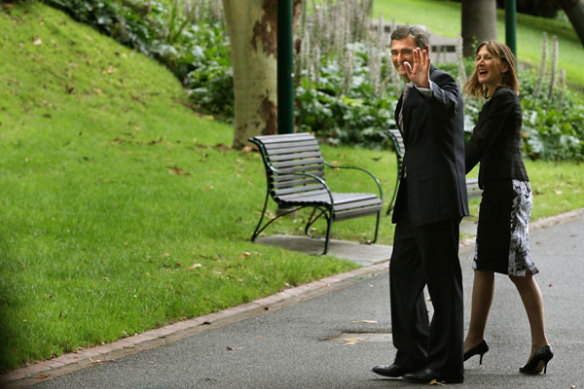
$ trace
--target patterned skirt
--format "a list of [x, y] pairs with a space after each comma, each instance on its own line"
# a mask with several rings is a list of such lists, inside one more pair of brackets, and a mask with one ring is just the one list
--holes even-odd
[[527, 272], [534, 274], [540, 272], [530, 258], [529, 245], [529, 235], [528, 224], [531, 212], [532, 202], [532, 194], [529, 182], [516, 180], [487, 183], [484, 189], [480, 206], [473, 269], [478, 270], [489, 271], [516, 276], [526, 276]]

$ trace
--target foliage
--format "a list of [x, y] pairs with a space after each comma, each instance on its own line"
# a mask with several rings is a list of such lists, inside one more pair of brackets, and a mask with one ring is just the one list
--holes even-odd
[[[312, 19], [304, 4], [301, 22], [311, 27], [300, 27], [304, 42], [298, 59], [296, 95], [296, 125], [300, 131], [312, 131], [332, 144], [348, 144], [379, 148], [384, 143], [380, 131], [394, 126], [393, 109], [400, 92], [387, 50], [383, 48], [384, 37], [378, 33], [368, 34], [365, 29], [370, 25], [362, 19], [370, 12], [371, 3], [365, 2], [362, 13], [357, 2], [347, 2], [314, 9]], [[229, 51], [229, 40], [219, 19], [198, 20], [197, 24], [189, 23], [189, 15], [159, 2], [94, 0], [44, 0], [66, 10], [79, 20], [89, 24], [110, 35], [119, 41], [156, 59], [169, 68], [183, 82], [194, 108], [231, 120], [233, 114], [233, 76]], [[532, 74], [522, 70], [519, 77], [524, 91], [521, 96], [525, 114], [524, 150], [532, 158], [557, 159], [583, 159], [584, 128], [582, 123], [583, 109], [577, 95], [562, 90], [544, 97], [529, 90], [534, 84]], [[468, 136], [472, 130], [481, 103], [468, 98], [465, 105], [465, 129]], [[445, 64], [443, 68], [453, 74], [458, 74], [459, 64]], [[465, 60], [466, 74], [471, 74], [474, 65], [471, 60]], [[351, 36], [338, 34], [345, 29]], [[383, 19], [378, 19], [378, 26], [384, 24]]]
[[233, 110], [233, 79], [228, 39], [225, 35], [221, 18], [211, 17], [194, 22], [194, 15], [180, 13], [177, 6], [169, 6], [159, 1], [135, 0], [118, 1], [110, 0], [43, 0], [48, 4], [64, 10], [77, 20], [92, 26], [123, 44], [159, 61], [172, 71], [183, 82], [196, 106], [205, 111], [231, 117]]
[[551, 97], [547, 95], [537, 94], [537, 83], [541, 81], [533, 71], [525, 71], [522, 76], [522, 105], [524, 118], [523, 123], [525, 152], [533, 159], [560, 160], [565, 159], [584, 160], [584, 102], [574, 96], [572, 91], [557, 89], [553, 91]]
[[[343, 70], [334, 56], [330, 56], [322, 63], [318, 80], [311, 80], [306, 77], [302, 77], [302, 84], [296, 88], [296, 121], [299, 131], [313, 132], [335, 145], [343, 144], [358, 145], [375, 148], [381, 148], [383, 141], [381, 130], [395, 125], [393, 114], [398, 95], [395, 85], [381, 93], [375, 94], [372, 86], [368, 81], [369, 72], [367, 48], [364, 44], [355, 44], [350, 47], [355, 51], [349, 85], [345, 86], [346, 78]], [[386, 73], [393, 70], [385, 64], [382, 70]]]

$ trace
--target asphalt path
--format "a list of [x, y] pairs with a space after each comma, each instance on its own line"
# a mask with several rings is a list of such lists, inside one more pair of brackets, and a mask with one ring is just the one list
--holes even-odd
[[[357, 279], [349, 286], [302, 302], [188, 337], [179, 341], [38, 383], [34, 389], [95, 388], [177, 389], [184, 388], [387, 388], [421, 387], [398, 379], [387, 379], [377, 376], [369, 370], [375, 365], [391, 363], [395, 355], [391, 340], [388, 276], [387, 272], [379, 275]], [[488, 323], [486, 338], [491, 348], [480, 366], [477, 356], [465, 363], [465, 381], [457, 388], [558, 388], [562, 389], [584, 388], [584, 217], [531, 232], [532, 256], [540, 271], [536, 278], [543, 293], [548, 337], [556, 355], [549, 364], [546, 375], [528, 376], [518, 373], [519, 367], [526, 362], [530, 349], [529, 327], [523, 306], [513, 284], [505, 276], [497, 275], [494, 303]], [[465, 326], [468, 326], [472, 283], [472, 248], [460, 253], [464, 279], [465, 307]]]

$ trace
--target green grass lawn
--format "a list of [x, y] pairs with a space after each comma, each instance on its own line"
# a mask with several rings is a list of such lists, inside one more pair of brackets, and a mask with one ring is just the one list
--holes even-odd
[[[181, 103], [186, 99], [180, 84], [165, 68], [42, 4], [30, 2], [16, 6], [2, 5], [0, 15], [2, 60], [0, 64], [0, 263], [0, 371], [134, 334], [179, 320], [213, 312], [356, 267], [353, 263], [328, 256], [309, 256], [248, 242], [260, 214], [265, 192], [264, 170], [258, 153], [230, 150], [233, 127], [193, 113]], [[536, 194], [534, 217], [542, 217], [584, 207], [584, 174], [580, 164], [536, 162], [527, 164]], [[330, 162], [364, 166], [382, 179], [388, 202], [395, 177], [395, 157], [391, 152], [323, 146], [323, 153]], [[332, 237], [366, 242], [373, 235], [374, 217], [335, 223]], [[367, 177], [358, 172], [330, 171], [327, 179], [339, 190], [372, 190]], [[266, 234], [302, 234], [306, 213], [299, 213], [295, 219], [285, 218], [266, 230]], [[381, 220], [380, 243], [391, 244], [394, 229], [388, 217]], [[317, 234], [324, 232], [324, 223], [316, 224]]]
[[[574, 85], [584, 86], [584, 72], [581, 65], [584, 61], [584, 49], [572, 27], [569, 23], [522, 14], [518, 14], [517, 21], [517, 54], [519, 62], [531, 66], [539, 66], [542, 43], [542, 31], [547, 32], [549, 38], [554, 35], [558, 36], [559, 42], [559, 66], [565, 69], [568, 82]], [[388, 21], [394, 20], [399, 23], [421, 24], [426, 26], [434, 33], [450, 37], [460, 36], [461, 24], [461, 7], [460, 3], [437, 0], [375, 0], [374, 5], [374, 17], [381, 15]], [[497, 32], [499, 41], [505, 41], [505, 23], [503, 10], [498, 10]], [[430, 8], [432, 12], [422, 12]]]

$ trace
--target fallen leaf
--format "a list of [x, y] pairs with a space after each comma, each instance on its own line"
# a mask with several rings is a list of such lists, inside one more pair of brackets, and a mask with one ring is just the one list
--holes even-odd
[[353, 345], [357, 343], [365, 341], [367, 339], [359, 338], [344, 338], [341, 340], [345, 341], [345, 345]]
[[245, 252], [240, 255], [240, 258], [246, 258], [252, 255], [250, 254], [252, 253], [245, 251], [247, 252]]
[[559, 190], [553, 190], [555, 194], [559, 195], [563, 194], [563, 192]]
[[428, 385], [435, 385], [446, 386], [446, 385], [440, 382], [439, 383], [436, 379], [432, 379], [434, 380], [430, 381]]
[[230, 351], [234, 349], [232, 348], [234, 347], [228, 346], [227, 345], [226, 350]]
[[202, 267], [202, 264], [198, 263], [196, 263], [186, 268], [188, 269], [189, 270], [190, 270]]
[[33, 43], [35, 45], [40, 45], [42, 44], [42, 40], [39, 38], [38, 38], [34, 40]]
[[160, 256], [161, 258], [168, 257], [172, 254], [166, 252], [164, 254], [163, 252]]
[[184, 175], [185, 173], [186, 172], [182, 169], [178, 167], [173, 167], [168, 170], [169, 173], [175, 175]]

